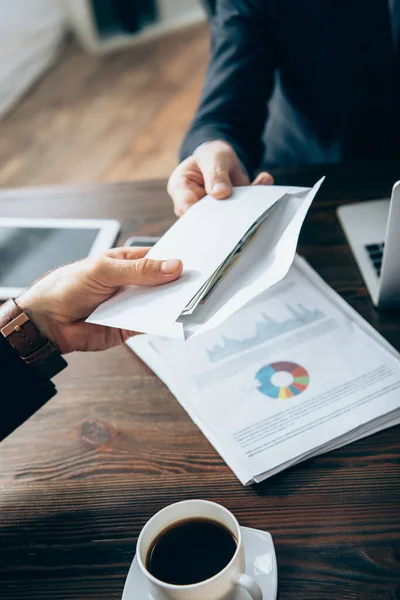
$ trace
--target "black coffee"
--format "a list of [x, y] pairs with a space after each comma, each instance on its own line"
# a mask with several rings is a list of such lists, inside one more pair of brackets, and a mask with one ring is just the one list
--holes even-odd
[[231, 560], [236, 550], [237, 541], [228, 529], [216, 522], [200, 518], [198, 519], [190, 519], [177, 523], [166, 529], [154, 540], [147, 555], [146, 566], [147, 570], [158, 579], [167, 583], [179, 585], [187, 585], [197, 583], [206, 580], [220, 572]]

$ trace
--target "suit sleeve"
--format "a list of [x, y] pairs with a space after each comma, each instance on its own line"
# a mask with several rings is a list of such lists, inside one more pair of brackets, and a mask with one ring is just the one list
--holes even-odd
[[211, 56], [200, 103], [194, 119], [182, 145], [180, 156], [181, 160], [192, 154], [199, 145], [207, 141], [222, 139], [231, 144], [250, 174], [259, 166], [263, 153], [262, 135], [267, 117], [267, 103], [272, 95], [276, 62], [276, 49], [270, 25], [271, 25], [267, 0], [218, 0], [216, 14], [211, 21]]
[[25, 364], [4, 337], [0, 334], [0, 441], [6, 437], [56, 394], [56, 389], [53, 383], [43, 377], [32, 367]]

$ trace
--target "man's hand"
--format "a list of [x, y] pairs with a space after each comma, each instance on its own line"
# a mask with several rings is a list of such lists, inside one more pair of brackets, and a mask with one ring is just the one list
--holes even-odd
[[113, 295], [121, 286], [130, 285], [152, 286], [170, 282], [178, 278], [182, 271], [182, 263], [178, 260], [156, 261], [145, 258], [148, 248], [116, 248], [99, 257], [86, 259], [57, 269], [39, 280], [17, 299], [17, 304], [32, 320], [45, 336], [55, 343], [63, 354], [75, 351], [91, 351], [104, 350], [125, 342], [134, 332], [85, 323], [87, 316], [104, 301]]
[[[218, 199], [228, 198], [232, 192], [232, 186], [241, 186], [251, 184], [233, 148], [226, 142], [217, 140], [203, 144], [196, 150], [194, 154], [182, 162], [173, 172], [168, 183], [168, 192], [173, 201], [176, 216], [181, 216], [192, 205], [208, 194]], [[269, 173], [261, 172], [253, 182], [254, 185], [268, 185], [273, 183], [273, 178]]]

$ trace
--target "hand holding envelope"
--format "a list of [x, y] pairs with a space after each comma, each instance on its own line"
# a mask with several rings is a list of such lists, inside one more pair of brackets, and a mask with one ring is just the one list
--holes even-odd
[[193, 206], [175, 223], [149, 252], [147, 256], [152, 259], [178, 258], [183, 262], [184, 270], [180, 280], [155, 288], [127, 287], [105, 302], [88, 318], [88, 322], [181, 339], [187, 339], [218, 325], [252, 299], [285, 276], [294, 258], [300, 229], [309, 207], [323, 180], [320, 180], [312, 189], [281, 186], [249, 186], [236, 188], [230, 199], [220, 201], [208, 196]]

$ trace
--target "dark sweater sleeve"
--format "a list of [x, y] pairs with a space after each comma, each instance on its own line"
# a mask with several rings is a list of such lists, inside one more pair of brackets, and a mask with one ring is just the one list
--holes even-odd
[[211, 21], [211, 56], [200, 104], [194, 119], [182, 145], [180, 156], [181, 161], [192, 153], [203, 142], [220, 139], [230, 142], [250, 174], [260, 165], [263, 151], [262, 135], [267, 117], [267, 103], [271, 96], [273, 88], [276, 63], [276, 47], [271, 30], [268, 4], [267, 0], [218, 0], [216, 14]]
[[56, 389], [53, 383], [40, 375], [33, 367], [26, 365], [4, 337], [0, 333], [0, 442], [56, 394]]

